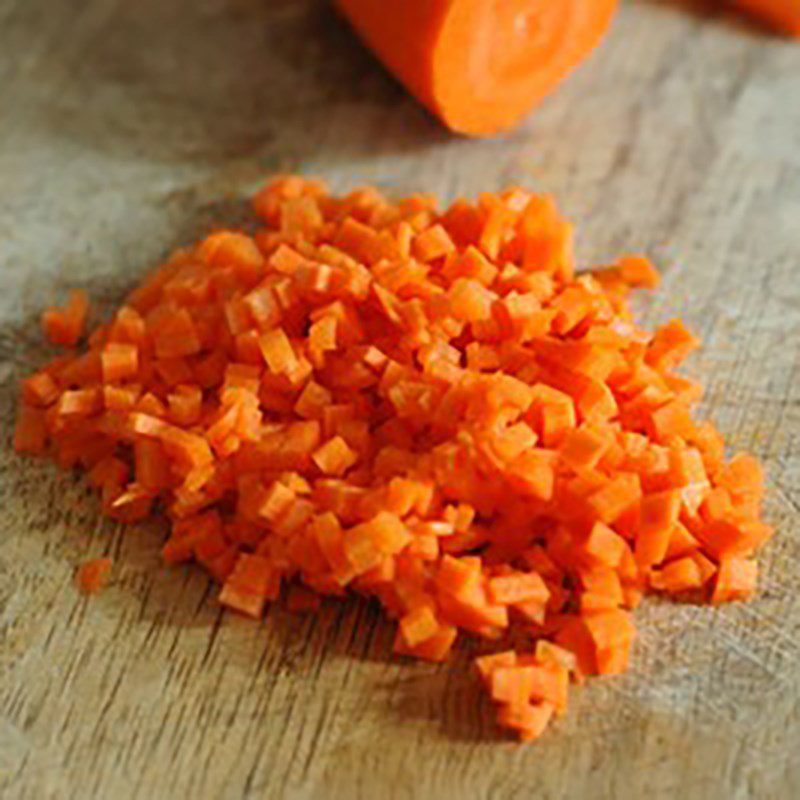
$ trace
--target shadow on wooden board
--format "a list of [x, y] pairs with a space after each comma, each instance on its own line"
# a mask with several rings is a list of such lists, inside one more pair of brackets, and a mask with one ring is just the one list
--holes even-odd
[[[85, 147], [133, 159], [211, 166], [239, 159], [256, 159], [290, 163], [308, 154], [310, 146], [348, 156], [369, 148], [376, 133], [392, 126], [391, 145], [398, 150], [421, 148], [449, 137], [374, 60], [326, 0], [184, 0], [125, 3], [101, 0], [78, 7], [72, 42], [58, 42], [37, 57], [36, 83], [60, 86], [60, 92], [40, 103], [35, 95], [25, 99], [45, 130]], [[18, 15], [19, 37], [34, 50], [47, 41], [50, 4], [44, 0], [32, 0]], [[357, 107], [364, 122], [353, 135], [326, 142], [319, 132]]]

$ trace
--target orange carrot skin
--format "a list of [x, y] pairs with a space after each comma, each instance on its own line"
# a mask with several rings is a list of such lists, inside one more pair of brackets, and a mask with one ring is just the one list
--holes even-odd
[[[412, 1], [394, 4], [388, 17], [385, 3], [373, 0], [336, 0], [337, 6], [372, 50], [417, 99], [429, 108], [435, 111], [436, 103], [432, 85], [433, 69], [431, 55], [452, 0], [432, 0], [428, 3]], [[394, 43], [388, 34], [390, 29], [394, 31]]]
[[[512, 127], [594, 49], [607, 29], [617, 5], [617, 0], [570, 0], [551, 10], [532, 1], [527, 9], [520, 3], [509, 12], [508, 5], [496, 0], [404, 0], [388, 9], [384, 0], [337, 0], [337, 5], [369, 47], [412, 94], [451, 129], [467, 135], [488, 136]], [[544, 52], [530, 64], [529, 51], [545, 37]], [[505, 68], [493, 74], [496, 62], [509, 58]]]

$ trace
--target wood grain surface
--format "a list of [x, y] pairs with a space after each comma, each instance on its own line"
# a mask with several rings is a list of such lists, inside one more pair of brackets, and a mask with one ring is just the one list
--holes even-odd
[[[0, 791], [3, 798], [285, 798], [289, 800], [401, 798], [558, 798], [762, 800], [800, 797], [800, 279], [800, 48], [701, 5], [652, 0], [626, 3], [603, 49], [520, 129], [495, 141], [453, 139], [412, 102], [360, 47], [323, 1], [280, 0], [0, 0], [0, 413], [5, 424], [0, 464]], [[709, 387], [701, 413], [713, 416], [735, 449], [749, 449], [764, 459], [769, 475], [768, 517], [780, 531], [763, 555], [764, 580], [757, 602], [718, 610], [649, 602], [637, 614], [641, 632], [631, 673], [575, 690], [571, 713], [534, 746], [518, 747], [498, 736], [468, 668], [469, 644], [441, 668], [391, 659], [392, 630], [369, 604], [328, 602], [317, 618], [295, 618], [277, 603], [261, 625], [222, 612], [206, 579], [195, 569], [170, 570], [159, 564], [160, 523], [123, 530], [102, 518], [82, 480], [9, 452], [17, 378], [45, 358], [36, 313], [72, 286], [86, 287], [103, 311], [148, 267], [216, 222], [242, 219], [247, 193], [277, 169], [321, 174], [338, 189], [372, 181], [392, 192], [421, 189], [451, 197], [516, 183], [554, 192], [579, 229], [581, 258], [586, 264], [644, 248], [666, 270], [664, 288], [638, 305], [649, 324], [681, 314], [707, 343], [688, 369]], [[73, 570], [84, 558], [103, 554], [115, 558], [114, 584], [98, 597], [82, 598], [73, 587]]]

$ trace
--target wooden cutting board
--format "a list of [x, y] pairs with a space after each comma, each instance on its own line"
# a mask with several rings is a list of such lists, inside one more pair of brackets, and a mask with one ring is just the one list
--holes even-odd
[[[628, 2], [600, 52], [521, 129], [495, 141], [467, 141], [447, 135], [385, 75], [323, 3], [310, 0], [0, 0], [0, 408], [9, 433], [18, 377], [43, 360], [36, 314], [72, 286], [86, 287], [101, 307], [110, 307], [149, 265], [217, 222], [241, 219], [244, 196], [278, 169], [324, 175], [337, 189], [373, 181], [393, 192], [425, 190], [451, 197], [514, 183], [554, 192], [578, 227], [582, 261], [595, 264], [625, 251], [648, 250], [665, 270], [664, 288], [638, 305], [648, 324], [683, 315], [707, 344], [689, 370], [709, 387], [702, 411], [716, 420], [734, 448], [753, 450], [769, 469], [768, 517], [780, 531], [765, 553], [763, 587], [756, 603], [716, 610], [650, 602], [637, 614], [641, 632], [631, 673], [574, 691], [571, 713], [534, 746], [518, 747], [498, 736], [468, 667], [469, 648], [441, 668], [391, 659], [392, 628], [366, 603], [327, 604], [317, 618], [296, 618], [277, 604], [261, 625], [221, 612], [206, 579], [193, 569], [168, 570], [158, 562], [161, 525], [120, 528], [101, 518], [81, 479], [13, 456], [4, 437], [0, 469], [0, 794], [6, 798], [285, 798], [293, 800], [376, 798], [619, 798], [734, 800], [800, 797], [800, 362], [800, 47], [678, 0]], [[115, 558], [114, 584], [98, 597], [83, 599], [72, 585], [76, 564], [104, 553]]]

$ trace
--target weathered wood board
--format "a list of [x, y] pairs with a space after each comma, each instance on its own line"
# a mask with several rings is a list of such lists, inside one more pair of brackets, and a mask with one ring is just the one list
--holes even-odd
[[[284, 798], [296, 800], [375, 798], [560, 798], [756, 800], [800, 797], [800, 280], [800, 47], [681, 2], [629, 1], [601, 51], [521, 129], [493, 142], [449, 137], [381, 71], [322, 1], [287, 0], [0, 0], [0, 410], [5, 424], [0, 469], [0, 791], [4, 798]], [[326, 605], [319, 618], [299, 620], [275, 606], [261, 625], [221, 613], [206, 580], [195, 570], [168, 570], [158, 562], [159, 525], [126, 530], [102, 520], [81, 479], [13, 456], [8, 445], [18, 376], [43, 359], [36, 313], [70, 286], [85, 286], [99, 303], [112, 304], [145, 268], [216, 221], [236, 220], [248, 192], [271, 172], [291, 169], [320, 174], [340, 188], [373, 181], [393, 192], [421, 189], [452, 196], [516, 182], [554, 192], [579, 228], [581, 257], [589, 264], [629, 250], [649, 250], [666, 270], [664, 288], [638, 307], [650, 323], [681, 314], [707, 343], [689, 369], [709, 386], [703, 408], [729, 436], [731, 447], [750, 449], [764, 459], [770, 478], [768, 516], [780, 533], [764, 554], [763, 592], [753, 604], [716, 610], [648, 602], [638, 615], [641, 631], [632, 673], [575, 691], [572, 711], [536, 746], [517, 747], [498, 737], [467, 667], [468, 651], [440, 668], [391, 660], [392, 630], [365, 604]], [[111, 588], [89, 601], [77, 594], [71, 576], [81, 559], [108, 553], [117, 561]]]

